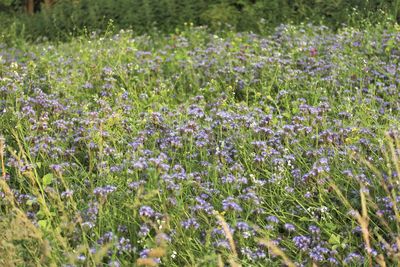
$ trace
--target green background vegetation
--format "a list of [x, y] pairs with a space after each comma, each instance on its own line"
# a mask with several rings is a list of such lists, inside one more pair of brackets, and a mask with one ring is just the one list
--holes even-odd
[[185, 23], [192, 23], [196, 25], [207, 25], [212, 29], [220, 29], [228, 26], [239, 31], [249, 31], [259, 32], [268, 31], [283, 23], [290, 23], [311, 22], [315, 24], [324, 24], [335, 29], [344, 24], [351, 25], [364, 18], [375, 20], [382, 16], [376, 12], [383, 9], [390, 16], [398, 20], [399, 16], [399, 1], [372, 0], [368, 1], [362, 0], [112, 0], [57, 0], [49, 10], [43, 7], [32, 15], [26, 15], [25, 0], [0, 0], [0, 27], [3, 31], [3, 37], [16, 35], [25, 39], [34, 40], [45, 36], [50, 39], [67, 39], [72, 35], [82, 34], [84, 30], [91, 31], [97, 30], [104, 31], [109, 29], [109, 21], [113, 21], [113, 30], [131, 28], [137, 33], [147, 32], [156, 28], [165, 32], [171, 32]]
[[[280, 258], [274, 256], [269, 241], [278, 241], [287, 258], [307, 266], [316, 265], [314, 249], [325, 250], [317, 266], [329, 266], [328, 259], [332, 253], [340, 266], [398, 266], [400, 261], [400, 179], [400, 119], [400, 66], [398, 1], [312, 1], [266, 0], [262, 1], [154, 0], [59, 0], [51, 7], [28, 14], [24, 0], [0, 0], [0, 266], [119, 266], [131, 266], [147, 259], [147, 266], [156, 266], [155, 259], [162, 258], [162, 266], [257, 266], [282, 266]], [[250, 255], [259, 249], [267, 255], [259, 261]], [[236, 246], [225, 247], [228, 233], [234, 237]], [[198, 208], [197, 197], [208, 195], [204, 207]], [[305, 250], [297, 243], [296, 236], [309, 241]], [[189, 218], [195, 218], [198, 226], [185, 227]], [[221, 233], [223, 222], [236, 229]], [[239, 230], [238, 223], [247, 223], [251, 231]], [[149, 206], [157, 216], [139, 212]], [[233, 201], [241, 208], [223, 207]], [[147, 167], [134, 167], [143, 161]], [[51, 41], [38, 43], [46, 36]], [[115, 236], [103, 241], [110, 232]], [[287, 223], [297, 230], [287, 230]], [[154, 256], [140, 254], [146, 250]]]

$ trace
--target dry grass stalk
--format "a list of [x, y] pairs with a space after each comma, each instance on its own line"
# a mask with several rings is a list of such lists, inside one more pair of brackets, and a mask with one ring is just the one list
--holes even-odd
[[384, 256], [381, 254], [377, 256], [375, 260], [376, 260], [377, 264], [378, 263], [380, 267], [386, 267], [386, 263], [384, 259]]
[[149, 257], [154, 258], [160, 258], [164, 256], [165, 256], [166, 252], [167, 251], [163, 248], [159, 247], [157, 248], [151, 249], [148, 254]]
[[216, 213], [215, 214], [216, 217], [220, 223], [225, 234], [230, 246], [230, 248], [234, 256], [237, 257], [238, 254], [237, 253], [233, 238], [233, 237], [229, 229], [228, 225], [225, 220], [220, 214]]
[[0, 158], [1, 162], [2, 178], [5, 179], [6, 177], [5, 165], [4, 158], [5, 142], [5, 138], [2, 136], [0, 136]]
[[149, 258], [140, 258], [136, 260], [136, 264], [139, 266], [145, 266], [154, 267], [158, 265], [154, 260], [155, 259]]
[[368, 212], [365, 195], [362, 187], [361, 189], [360, 189], [361, 203], [362, 211], [362, 215], [361, 217], [358, 213], [357, 219], [360, 225], [362, 231], [363, 237], [367, 250], [369, 261], [369, 266], [372, 266], [372, 262], [371, 251], [372, 251], [370, 241], [370, 236], [368, 227], [369, 225], [369, 221]]
[[294, 267], [296, 266], [281, 249], [272, 242], [270, 240], [264, 239], [260, 239], [259, 242], [264, 245], [267, 246], [270, 251], [274, 254], [282, 258], [283, 262], [289, 267]]
[[219, 254], [218, 253], [217, 260], [218, 267], [224, 267], [224, 263], [221, 255]]
[[229, 245], [232, 253], [233, 259], [232, 257], [228, 260], [231, 266], [234, 267], [240, 267], [241, 265], [236, 261], [238, 258], [238, 256], [236, 248], [233, 237], [228, 225], [223, 217], [219, 213], [215, 212], [214, 214], [220, 223], [227, 239], [228, 239]]

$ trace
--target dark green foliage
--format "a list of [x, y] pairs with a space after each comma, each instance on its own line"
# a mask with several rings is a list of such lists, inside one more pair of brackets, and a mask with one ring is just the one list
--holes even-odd
[[[160, 30], [167, 32], [173, 32], [178, 27], [182, 27], [185, 22], [191, 22], [197, 25], [208, 25], [211, 29], [222, 28], [228, 25], [240, 31], [248, 31], [261, 32], [273, 28], [282, 23], [290, 23], [311, 22], [315, 24], [323, 23], [336, 29], [343, 24], [355, 23], [362, 18], [378, 17], [377, 10], [383, 9], [394, 18], [399, 19], [399, 0], [372, 0], [368, 1], [362, 0], [111, 0], [58, 0], [51, 10], [43, 10], [33, 16], [21, 16], [22, 22], [26, 24], [26, 37], [33, 40], [40, 36], [46, 36], [51, 39], [64, 39], [72, 34], [81, 34], [83, 29], [92, 30], [106, 30], [111, 19], [116, 30], [123, 28], [133, 28], [135, 32], [142, 33], [151, 30], [155, 27]], [[0, 9], [9, 13], [22, 8], [24, 1], [20, 0], [0, 0]]]

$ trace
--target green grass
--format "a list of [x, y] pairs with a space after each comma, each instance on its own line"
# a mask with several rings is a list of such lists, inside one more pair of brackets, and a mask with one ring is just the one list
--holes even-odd
[[128, 30], [115, 35], [78, 37], [67, 43], [20, 44], [3, 49], [0, 60], [0, 133], [3, 137], [1, 158], [4, 163], [0, 194], [0, 264], [7, 266], [109, 266], [156, 265], [160, 257], [160, 266], [281, 266], [281, 262], [322, 266], [340, 265], [353, 266], [398, 265], [399, 220], [397, 204], [400, 141], [398, 132], [400, 104], [399, 83], [399, 26], [390, 22], [374, 25], [366, 23], [362, 28], [343, 28], [337, 34], [325, 27], [281, 25], [270, 37], [227, 31], [210, 34], [207, 29], [188, 26], [185, 30], [169, 35], [153, 34], [136, 37]]

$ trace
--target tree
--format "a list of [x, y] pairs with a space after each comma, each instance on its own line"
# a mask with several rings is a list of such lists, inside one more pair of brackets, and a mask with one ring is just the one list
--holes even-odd
[[[25, 10], [28, 14], [32, 15], [36, 12], [39, 12], [41, 9], [42, 3], [44, 6], [44, 8], [48, 9], [54, 4], [54, 0], [25, 0]], [[3, 1], [15, 3], [15, 1], [11, 0], [0, 0]]]
[[0, 11], [7, 12], [12, 12], [16, 5], [16, 3], [14, 3], [18, 1], [12, 0], [0, 0]]

